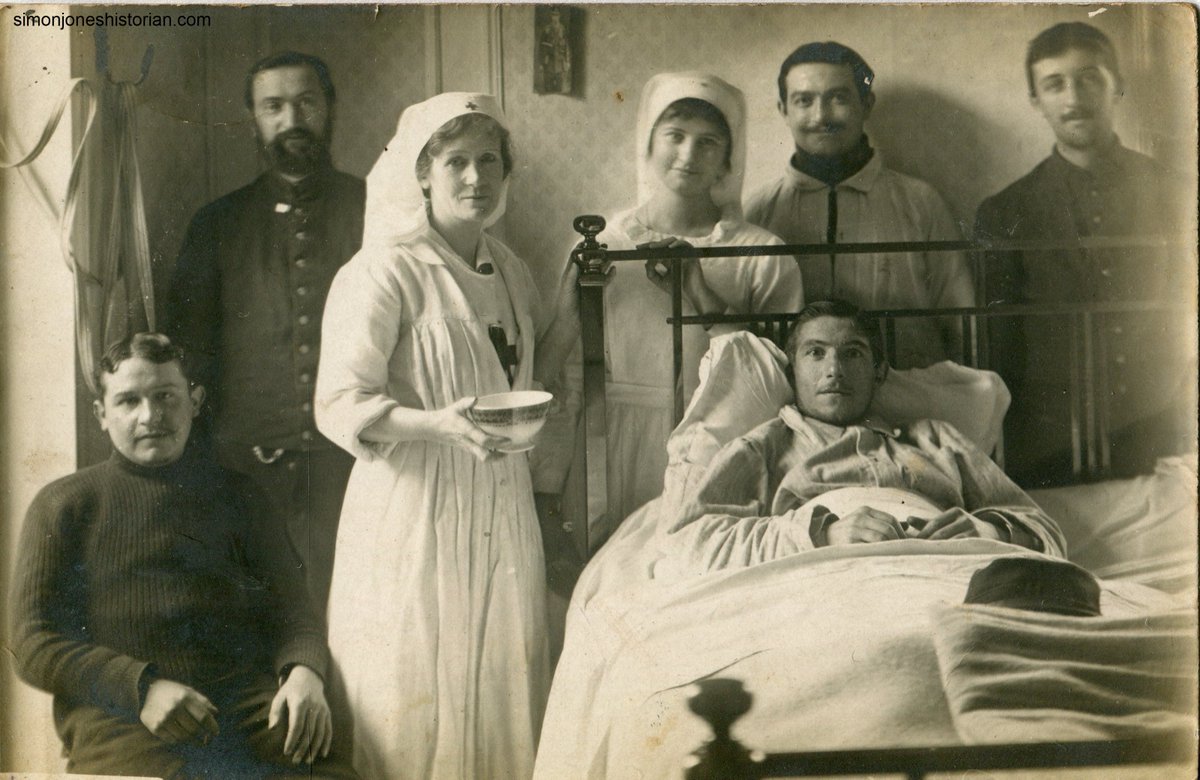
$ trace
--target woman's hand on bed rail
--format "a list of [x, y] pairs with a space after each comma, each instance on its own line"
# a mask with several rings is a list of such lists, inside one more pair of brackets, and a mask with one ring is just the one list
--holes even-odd
[[[578, 287], [580, 272], [579, 266], [568, 258], [559, 280], [554, 302], [555, 322], [562, 320], [574, 323], [577, 329], [579, 318], [579, 300]], [[605, 261], [600, 268], [606, 277], [610, 277], [615, 273], [615, 268], [610, 261]]]
[[[725, 304], [708, 286], [699, 260], [694, 257], [677, 261], [681, 264], [682, 292], [697, 313], [701, 315], [725, 313]], [[671, 294], [671, 276], [669, 264], [660, 260], [648, 260], [645, 264], [647, 278], [667, 294]], [[671, 238], [640, 244], [636, 247], [642, 249], [673, 248], [690, 248], [691, 244], [679, 238]]]

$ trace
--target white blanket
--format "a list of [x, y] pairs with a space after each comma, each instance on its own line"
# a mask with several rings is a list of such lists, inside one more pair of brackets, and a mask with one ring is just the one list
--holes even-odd
[[[657, 548], [653, 543], [654, 502], [628, 519], [584, 573], [572, 602], [565, 649], [554, 682], [535, 770], [538, 778], [676, 777], [687, 755], [710, 736], [706, 726], [686, 709], [695, 680], [714, 675], [741, 679], [755, 698], [754, 708], [733, 730], [751, 748], [771, 751], [959, 743], [939, 673], [931, 611], [934, 606], [961, 604], [970, 575], [1000, 554], [1032, 554], [1012, 546], [986, 540], [910, 541], [821, 549], [742, 570], [719, 572], [680, 581], [655, 580]], [[1178, 608], [1176, 599], [1134, 583], [1103, 583], [1102, 610], [1107, 617], [1127, 617]]]

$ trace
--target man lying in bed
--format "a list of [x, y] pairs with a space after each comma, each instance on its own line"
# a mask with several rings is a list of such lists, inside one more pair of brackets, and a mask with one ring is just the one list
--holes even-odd
[[935, 541], [963, 537], [989, 538], [1064, 557], [1065, 545], [1060, 529], [991, 459], [949, 423], [926, 419], [899, 427], [867, 414], [875, 391], [887, 374], [877, 325], [843, 300], [811, 303], [802, 310], [786, 347], [794, 378], [795, 406], [785, 406], [778, 416], [723, 447], [686, 500], [663, 508], [665, 540], [672, 550], [685, 551], [694, 568], [705, 570], [748, 566], [817, 547], [913, 538]]
[[[1195, 606], [1134, 582], [1100, 580], [1099, 609], [1057, 615], [1021, 596], [1059, 593], [1058, 582], [1010, 580], [1013, 590], [982, 591], [975, 576], [998, 562], [1010, 573], [1025, 560], [1067, 568], [1061, 531], [957, 427], [916, 417], [941, 411], [943, 403], [895, 404], [896, 373], [870, 402], [883, 374], [874, 326], [845, 304], [821, 303], [805, 308], [790, 345], [795, 386], [790, 396], [775, 347], [737, 335], [714, 340], [702, 385], [668, 446], [672, 456], [663, 497], [627, 518], [589, 564], [574, 592], [563, 651], [547, 706], [534, 779], [678, 777], [686, 755], [710, 735], [704, 723], [688, 714], [693, 682], [715, 676], [742, 680], [755, 699], [753, 709], [735, 726], [738, 737], [761, 751], [832, 750], [1054, 739], [1118, 738], [1195, 716], [1184, 691], [1194, 691]], [[946, 415], [977, 432], [993, 430], [969, 418], [1007, 404], [963, 400], [952, 410], [953, 394], [944, 394]], [[899, 429], [868, 417], [869, 408], [906, 415]], [[927, 370], [952, 384], [951, 371]], [[1094, 528], [1112, 529], [1101, 512]]]

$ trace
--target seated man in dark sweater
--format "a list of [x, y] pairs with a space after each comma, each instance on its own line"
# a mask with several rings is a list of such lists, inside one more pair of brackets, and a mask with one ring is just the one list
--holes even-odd
[[187, 439], [205, 391], [189, 383], [180, 351], [163, 335], [138, 333], [113, 346], [101, 360], [95, 414], [116, 449], [109, 460], [53, 482], [38, 494], [27, 513], [13, 591], [15, 656], [24, 680], [54, 695], [54, 721], [73, 772], [183, 778], [256, 778], [280, 776], [356, 777], [347, 762], [330, 755], [334, 731], [323, 685], [329, 659], [321, 620], [310, 607], [298, 565], [274, 514], [247, 481], [210, 463]]

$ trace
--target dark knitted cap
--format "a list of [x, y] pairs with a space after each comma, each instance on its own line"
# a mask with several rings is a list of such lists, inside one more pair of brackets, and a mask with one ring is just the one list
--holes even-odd
[[1085, 570], [1069, 562], [1027, 557], [1004, 557], [996, 560], [971, 575], [964, 604], [984, 604], [1073, 616], [1088, 617], [1100, 615], [1100, 590], [1096, 578]]

